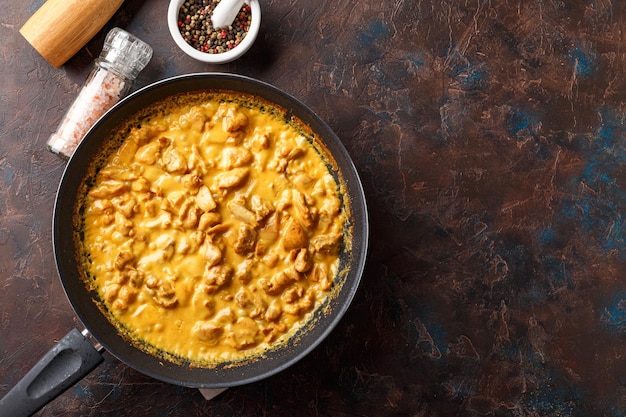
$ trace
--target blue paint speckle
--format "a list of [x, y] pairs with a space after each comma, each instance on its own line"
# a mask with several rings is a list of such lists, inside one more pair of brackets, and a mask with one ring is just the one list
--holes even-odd
[[536, 128], [539, 122], [539, 118], [538, 115], [529, 110], [518, 108], [516, 109], [512, 109], [508, 114], [506, 120], [506, 125], [507, 133], [513, 137], [524, 136], [528, 134], [532, 134]]
[[15, 178], [15, 172], [8, 165], [4, 164], [0, 167], [0, 173], [2, 174], [1, 179], [1, 180], [6, 188], [13, 186]]
[[615, 294], [604, 309], [601, 316], [601, 320], [612, 332], [623, 335], [626, 335], [626, 290], [618, 294]]
[[591, 77], [595, 72], [597, 65], [597, 59], [595, 55], [592, 51], [586, 51], [579, 47], [572, 49], [568, 57], [569, 62], [572, 66], [572, 70], [574, 74], [583, 79]]
[[361, 32], [357, 35], [357, 39], [361, 42], [368, 45], [373, 43], [380, 39], [384, 39], [390, 36], [392, 31], [391, 27], [386, 23], [381, 20], [375, 20], [365, 31]]
[[549, 249], [553, 247], [562, 248], [563, 246], [563, 235], [562, 231], [558, 230], [551, 226], [550, 226], [538, 231], [537, 236], [538, 247], [543, 249], [544, 247]]
[[409, 62], [416, 67], [420, 68], [424, 66], [426, 62], [426, 60], [423, 54], [419, 53], [413, 53], [409, 55], [408, 54], [407, 60], [408, 58]]
[[623, 216], [623, 207], [626, 207], [626, 184], [620, 184], [626, 162], [626, 145], [624, 141], [626, 134], [626, 115], [607, 108], [597, 110], [602, 122], [589, 142], [579, 151], [584, 154], [586, 163], [579, 175], [572, 178], [570, 198], [565, 199], [560, 216], [563, 220], [576, 223], [578, 228], [584, 235], [587, 243], [607, 253], [617, 254], [621, 259], [626, 259], [626, 221]]
[[579, 415], [577, 412], [577, 404], [581, 404], [580, 396], [582, 395], [570, 391], [565, 384], [550, 383], [546, 381], [530, 394], [530, 398], [528, 399], [529, 411], [532, 411], [538, 415], [547, 416], [573, 417]]
[[438, 318], [438, 314], [435, 310], [428, 306], [428, 302], [420, 301], [421, 308], [414, 312], [414, 316], [418, 317], [419, 322], [424, 328], [428, 335], [432, 340], [432, 344], [427, 340], [418, 338], [426, 336], [420, 334], [421, 331], [416, 323], [412, 326], [412, 334], [411, 339], [416, 338], [413, 343], [409, 343], [413, 349], [413, 355], [420, 353], [418, 356], [424, 355], [428, 356], [443, 352], [449, 341], [447, 332]]
[[89, 387], [90, 386], [84, 386], [80, 384], [76, 384], [78, 385], [75, 385], [73, 391], [76, 396], [83, 401], [91, 399], [93, 395]]
[[455, 78], [459, 85], [462, 90], [469, 91], [479, 91], [483, 90], [487, 87], [488, 83], [488, 72], [484, 68], [476, 67], [469, 67], [459, 73]]
[[45, 0], [38, 0], [34, 2], [29, 6], [29, 10], [33, 15], [45, 2]]
[[566, 287], [572, 289], [574, 285], [569, 273], [569, 266], [563, 258], [551, 256], [544, 256], [542, 260], [542, 267], [546, 276], [550, 281], [550, 287], [556, 289]]

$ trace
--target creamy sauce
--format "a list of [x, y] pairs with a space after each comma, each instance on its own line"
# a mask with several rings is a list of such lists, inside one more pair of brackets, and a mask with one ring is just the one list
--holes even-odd
[[329, 170], [333, 163], [304, 130], [286, 121], [282, 112], [248, 98], [215, 93], [193, 95], [163, 107], [127, 131], [122, 144], [95, 177], [85, 199], [81, 222], [83, 234], [82, 249], [88, 283], [97, 290], [112, 321], [138, 344], [196, 363], [216, 363], [252, 357], [288, 338], [305, 323], [330, 292], [338, 273], [340, 249], [350, 245], [350, 235], [346, 231], [348, 215], [342, 201], [341, 188]]

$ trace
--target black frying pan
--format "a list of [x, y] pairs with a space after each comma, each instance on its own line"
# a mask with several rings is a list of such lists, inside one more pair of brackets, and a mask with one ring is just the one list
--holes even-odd
[[[175, 77], [158, 82], [144, 88], [124, 99], [102, 117], [88, 133], [68, 163], [58, 190], [53, 219], [53, 241], [58, 272], [67, 297], [85, 328], [82, 333], [74, 329], [53, 348], [0, 402], [0, 416], [30, 415], [85, 376], [102, 361], [101, 351], [105, 349], [124, 363], [147, 375], [166, 382], [183, 386], [202, 388], [224, 388], [254, 382], [280, 372], [309, 353], [330, 333], [346, 311], [356, 291], [364, 268], [368, 238], [368, 223], [365, 199], [357, 172], [345, 148], [335, 134], [317, 115], [296, 99], [272, 86], [250, 78], [228, 74], [204, 73]], [[328, 299], [326, 308], [317, 308], [312, 326], [306, 326], [284, 346], [268, 352], [263, 358], [240, 364], [229, 363], [213, 368], [195, 368], [167, 361], [137, 348], [120, 334], [96, 305], [97, 294], [88, 290], [81, 278], [73, 236], [73, 213], [80, 198], [78, 190], [90, 163], [103, 152], [102, 140], [126, 119], [152, 103], [177, 94], [199, 90], [230, 90], [255, 95], [281, 107], [304, 122], [319, 136], [337, 164], [336, 178], [341, 177], [347, 190], [346, 203], [350, 205], [353, 237], [351, 250], [341, 253], [340, 264], [349, 271], [339, 279], [338, 290]]]

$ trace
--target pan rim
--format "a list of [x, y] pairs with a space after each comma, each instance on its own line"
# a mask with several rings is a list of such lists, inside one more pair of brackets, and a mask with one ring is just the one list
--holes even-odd
[[[58, 188], [54, 207], [52, 234], [56, 268], [65, 294], [81, 323], [106, 351], [124, 363], [144, 374], [163, 381], [178, 385], [201, 388], [225, 388], [255, 382], [276, 374], [291, 366], [314, 350], [334, 329], [341, 320], [357, 292], [364, 269], [368, 249], [369, 229], [366, 199], [357, 170], [344, 145], [331, 128], [312, 110], [296, 98], [272, 85], [256, 79], [241, 75], [211, 72], [202, 72], [176, 76], [157, 81], [138, 90], [121, 101], [98, 120], [87, 134], [67, 164]], [[298, 344], [292, 352], [291, 347], [277, 349], [278, 353], [269, 352], [270, 358], [267, 369], [254, 363], [266, 363], [267, 357], [232, 368], [218, 366], [214, 368], [184, 368], [178, 364], [160, 363], [161, 359], [125, 342], [132, 349], [120, 349], [119, 336], [112, 335], [115, 326], [101, 328], [103, 318], [108, 324], [108, 320], [103, 313], [97, 318], [87, 316], [94, 311], [87, 304], [95, 305], [91, 298], [84, 300], [87, 289], [76, 289], [77, 284], [86, 285], [82, 282], [68, 282], [72, 268], [68, 259], [70, 253], [67, 247], [68, 201], [76, 194], [77, 184], [76, 172], [85, 172], [80, 168], [87, 163], [82, 158], [96, 154], [98, 148], [95, 144], [97, 137], [125, 111], [135, 109], [143, 99], [157, 96], [170, 88], [198, 86], [195, 90], [206, 90], [209, 83], [224, 85], [245, 85], [253, 90], [261, 91], [282, 102], [276, 104], [283, 107], [287, 104], [293, 107], [286, 109], [299, 116], [304, 113], [309, 120], [302, 120], [314, 130], [335, 160], [348, 189], [353, 219], [353, 261], [340, 291], [333, 301], [337, 301], [322, 328], [316, 324], [314, 337], [305, 338], [307, 345]], [[220, 376], [223, 372], [228, 378], [211, 379], [216, 375]], [[212, 89], [237, 90], [225, 86]], [[261, 98], [276, 102], [261, 94]]]

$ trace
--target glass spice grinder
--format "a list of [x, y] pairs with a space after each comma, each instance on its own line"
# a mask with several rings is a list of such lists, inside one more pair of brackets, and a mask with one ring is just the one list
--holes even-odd
[[50, 151], [68, 160], [86, 133], [101, 116], [128, 93], [133, 82], [139, 73], [148, 63], [152, 56], [152, 48], [148, 45], [134, 36], [119, 28], [114, 28], [107, 34], [102, 51], [79, 94], [67, 112], [55, 133], [49, 138], [47, 146]]

